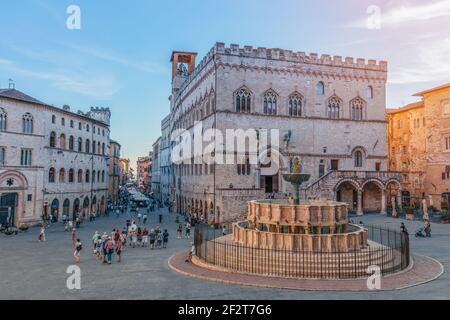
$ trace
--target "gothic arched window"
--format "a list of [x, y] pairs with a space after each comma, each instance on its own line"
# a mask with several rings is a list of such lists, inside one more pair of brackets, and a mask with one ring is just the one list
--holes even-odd
[[83, 173], [81, 169], [79, 169], [77, 175], [77, 179], [78, 183], [81, 183], [83, 179], [82, 179], [83, 177]]
[[71, 136], [69, 138], [69, 150], [73, 151], [74, 149], [74, 138], [75, 137]]
[[88, 170], [86, 170], [85, 177], [85, 182], [88, 183], [89, 183], [90, 179], [90, 171]]
[[366, 98], [369, 99], [373, 99], [373, 88], [372, 86], [368, 86], [366, 89]]
[[92, 182], [95, 183], [96, 173], [96, 172], [94, 169], [92, 172]]
[[73, 183], [74, 181], [74, 170], [72, 169], [69, 170], [68, 181], [69, 183]]
[[327, 109], [328, 107], [327, 114], [329, 119], [339, 119], [340, 117], [340, 113], [341, 101], [337, 96], [333, 96], [328, 100]]
[[50, 183], [54, 183], [55, 181], [55, 170], [53, 167], [49, 169], [49, 173], [48, 182]]
[[363, 160], [362, 152], [359, 150], [357, 150], [354, 154], [354, 166], [357, 167], [362, 167], [362, 158]]
[[30, 113], [26, 113], [23, 115], [22, 122], [23, 133], [30, 134], [34, 133], [33, 132], [33, 118], [31, 114]]
[[6, 131], [7, 118], [7, 114], [5, 110], [2, 108], [0, 108], [0, 131]]
[[56, 134], [55, 132], [51, 132], [50, 137], [49, 146], [53, 148], [57, 147], [56, 146]]
[[250, 113], [251, 111], [251, 94], [247, 89], [243, 88], [240, 88], [235, 94], [235, 104], [236, 112]]
[[277, 98], [276, 94], [272, 91], [268, 91], [264, 96], [264, 106], [263, 104], [264, 110], [264, 114], [275, 115], [277, 114]]
[[82, 152], [82, 139], [80, 136], [78, 139], [78, 149], [77, 147], [78, 152]]
[[66, 138], [64, 134], [61, 134], [60, 137], [60, 147], [61, 149], [65, 149], [66, 147]]
[[90, 153], [90, 140], [88, 139], [86, 139], [85, 144], [85, 151], [86, 153]]
[[299, 94], [295, 93], [290, 96], [289, 97], [289, 115], [292, 116], [301, 116], [302, 114], [302, 98]]
[[61, 168], [59, 172], [59, 181], [60, 183], [64, 183], [65, 181], [65, 169], [63, 168]]
[[364, 107], [365, 103], [364, 102], [361, 98], [358, 97], [350, 101], [350, 111], [351, 119], [354, 120], [363, 120]]
[[320, 96], [324, 95], [325, 93], [325, 87], [323, 82], [321, 81], [316, 84], [316, 94]]

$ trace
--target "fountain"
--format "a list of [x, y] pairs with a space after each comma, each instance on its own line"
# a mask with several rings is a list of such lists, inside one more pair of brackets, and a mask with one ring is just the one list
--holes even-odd
[[293, 165], [293, 173], [285, 174], [283, 174], [283, 179], [288, 182], [290, 182], [293, 186], [295, 190], [294, 203], [295, 205], [299, 205], [300, 201], [300, 187], [303, 182], [307, 182], [310, 178], [310, 174], [302, 174], [300, 173], [300, 169], [299, 160], [295, 158]]

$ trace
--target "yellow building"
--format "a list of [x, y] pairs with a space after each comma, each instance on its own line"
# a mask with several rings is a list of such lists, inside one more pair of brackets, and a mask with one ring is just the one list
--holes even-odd
[[389, 165], [389, 170], [402, 172], [404, 176], [403, 183], [403, 197], [405, 202], [421, 206], [422, 200], [426, 198], [428, 206], [433, 206], [439, 209], [448, 209], [450, 198], [450, 83], [414, 94], [414, 96], [422, 97], [422, 101], [412, 103], [397, 109], [389, 109], [387, 116], [388, 125], [387, 130]]

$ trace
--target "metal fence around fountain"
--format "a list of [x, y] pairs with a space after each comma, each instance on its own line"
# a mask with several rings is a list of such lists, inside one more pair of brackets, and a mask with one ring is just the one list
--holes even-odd
[[336, 279], [365, 278], [374, 273], [374, 269], [369, 270], [369, 266], [376, 266], [382, 275], [386, 275], [398, 272], [407, 268], [410, 263], [409, 236], [395, 230], [373, 225], [364, 225], [368, 232], [368, 240], [379, 243], [374, 246], [369, 246], [361, 250], [339, 251], [335, 252], [292, 250], [259, 248], [242, 245], [232, 241], [226, 235], [232, 234], [231, 228], [223, 229], [217, 229], [209, 225], [197, 225], [194, 234], [195, 256], [202, 261], [216, 267], [238, 272], [278, 277]]

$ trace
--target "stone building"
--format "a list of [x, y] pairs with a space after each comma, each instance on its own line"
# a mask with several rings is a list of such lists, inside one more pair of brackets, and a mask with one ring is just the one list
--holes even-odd
[[149, 187], [149, 168], [151, 163], [151, 159], [147, 156], [143, 157], [139, 157], [137, 161], [136, 171], [136, 175], [137, 185], [140, 191], [146, 194], [149, 190], [148, 185]]
[[[172, 141], [182, 142], [184, 130], [194, 137], [194, 123], [201, 121], [202, 130], [214, 128], [225, 134], [226, 129], [255, 129], [259, 133], [265, 130], [278, 129], [278, 141], [271, 141], [266, 155], [274, 161], [277, 156], [281, 169], [274, 173], [259, 162], [254, 164], [249, 161], [251, 154], [247, 151], [235, 153], [236, 164], [210, 164], [184, 158], [173, 165], [173, 177], [174, 203], [176, 210], [199, 214], [211, 222], [220, 222], [234, 219], [245, 214], [247, 201], [270, 195], [280, 197], [293, 192], [291, 185], [283, 181], [281, 174], [292, 170], [292, 163], [298, 159], [301, 163], [302, 172], [311, 174], [310, 182], [302, 189], [302, 196], [309, 198], [332, 198], [349, 203], [349, 209], [360, 214], [371, 211], [385, 212], [388, 201], [386, 193], [391, 184], [397, 186], [396, 201], [399, 197], [401, 175], [387, 172], [385, 89], [388, 63], [381, 61], [336, 57], [277, 49], [255, 48], [249, 46], [240, 47], [234, 44], [227, 47], [222, 43], [216, 43], [199, 64], [195, 65], [196, 53], [188, 52], [173, 52], [171, 57], [172, 67], [172, 93], [170, 97], [170, 121]], [[225, 147], [212, 139], [214, 147], [211, 153], [217, 156]], [[210, 146], [211, 142], [203, 142], [202, 147]], [[271, 144], [280, 146], [276, 150]]]
[[151, 189], [153, 194], [153, 198], [158, 200], [162, 200], [161, 187], [161, 182], [160, 159], [160, 150], [161, 138], [160, 136], [152, 146], [152, 163], [151, 170], [152, 168], [151, 175]]
[[108, 194], [108, 161], [110, 109], [106, 108], [91, 108], [88, 113], [70, 111], [70, 107], [66, 105], [61, 109], [42, 102], [14, 89], [1, 89], [0, 95], [0, 218], [4, 224], [9, 214], [10, 221], [16, 225], [21, 223], [34, 224], [41, 221], [41, 216], [52, 216], [55, 220], [60, 219], [63, 214], [73, 217], [77, 211], [86, 216], [91, 213], [104, 212]]
[[388, 138], [389, 166], [390, 170], [401, 171], [405, 177], [403, 181], [403, 202], [409, 204], [413, 204], [420, 207], [423, 199], [427, 199], [427, 204], [438, 209], [448, 209], [450, 194], [450, 83], [417, 93], [413, 96], [422, 96], [422, 100], [397, 109], [388, 109]]
[[119, 170], [120, 168], [119, 176], [120, 186], [124, 186], [129, 182], [132, 180], [131, 170], [130, 163], [130, 159], [120, 158], [119, 161]]
[[118, 199], [119, 194], [120, 176], [120, 166], [119, 162], [120, 158], [120, 153], [121, 145], [117, 142], [113, 140], [110, 140], [109, 157], [109, 199], [114, 206]]
[[169, 203], [173, 201], [171, 197], [171, 176], [170, 153], [170, 114], [162, 120], [161, 125], [161, 129], [160, 152], [159, 160], [160, 172], [161, 201], [164, 203]]

